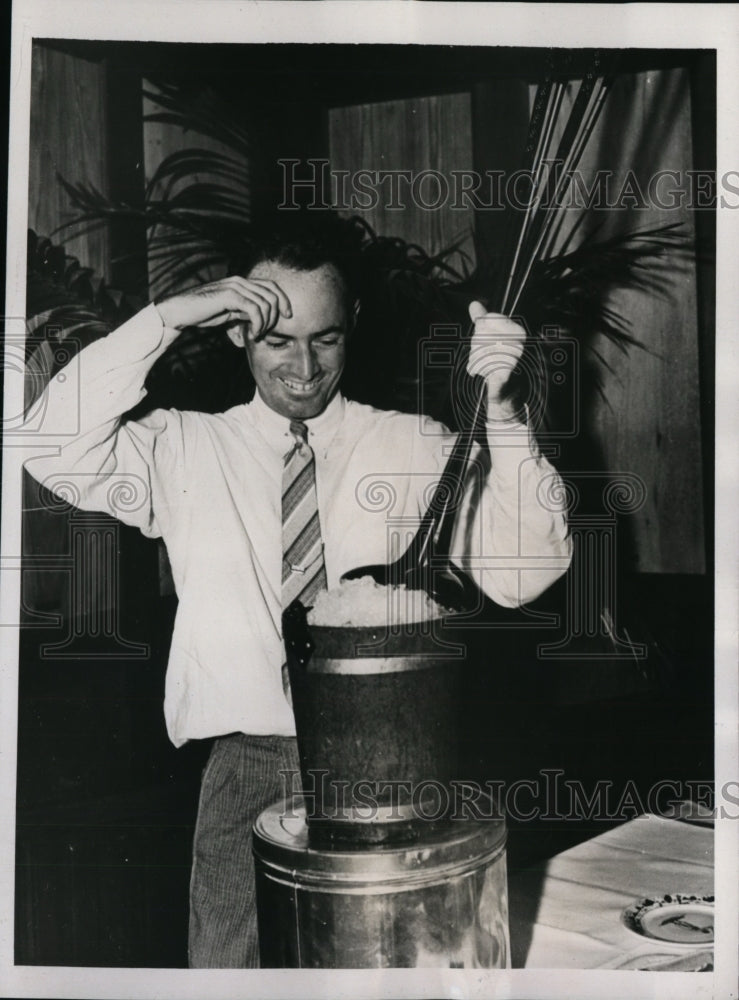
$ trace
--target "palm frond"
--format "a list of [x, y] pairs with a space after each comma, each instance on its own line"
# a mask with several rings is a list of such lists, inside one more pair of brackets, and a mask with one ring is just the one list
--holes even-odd
[[246, 165], [236, 158], [207, 149], [192, 148], [174, 152], [166, 157], [158, 166], [146, 187], [146, 198], [152, 197], [152, 193], [162, 188], [169, 190], [171, 185], [187, 180], [195, 175], [202, 174], [217, 176], [238, 187], [232, 187], [232, 193], [238, 193], [248, 201], [248, 187], [245, 181]]
[[32, 230], [28, 230], [26, 311], [28, 327], [26, 354], [27, 361], [46, 341], [65, 342], [66, 349], [62, 356], [68, 359], [70, 348], [74, 351], [108, 333], [138, 311], [145, 303], [138, 298], [109, 287], [104, 280], [48, 238], [39, 236]]
[[143, 89], [143, 96], [165, 110], [144, 115], [144, 120], [168, 124], [209, 137], [223, 144], [230, 149], [246, 156], [251, 150], [251, 139], [247, 130], [235, 122], [231, 116], [224, 112], [221, 103], [212, 92], [207, 91], [190, 100], [183, 99], [182, 90], [175, 85], [157, 82], [156, 90]]

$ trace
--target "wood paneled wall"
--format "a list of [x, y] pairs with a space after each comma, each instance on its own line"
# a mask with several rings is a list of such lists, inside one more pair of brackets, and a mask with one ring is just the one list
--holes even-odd
[[[470, 93], [458, 93], [329, 109], [329, 151], [331, 170], [348, 171], [354, 177], [359, 170], [378, 172], [394, 170], [410, 172], [413, 178], [433, 169], [451, 182], [452, 171], [470, 171], [473, 164]], [[467, 255], [470, 265], [474, 267], [474, 251], [471, 236], [475, 214], [470, 206], [455, 207], [453, 189], [446, 197], [432, 177], [420, 182], [418, 193], [422, 204], [415, 204], [408, 184], [401, 181], [400, 199], [404, 209], [386, 207], [390, 197], [387, 182], [382, 186], [378, 205], [369, 208], [353, 207], [342, 214], [362, 216], [379, 235], [397, 237], [419, 245], [432, 255], [458, 242], [461, 250], [449, 260], [459, 268], [462, 254]], [[348, 194], [352, 189], [350, 176], [346, 188]], [[423, 207], [439, 202], [439, 208]]]
[[[29, 184], [29, 226], [40, 235], [50, 236], [57, 227], [68, 222], [77, 214], [64, 190], [57, 180], [57, 173], [70, 182], [84, 181], [104, 192], [108, 191], [107, 158], [106, 68], [103, 62], [89, 60], [37, 44], [33, 46], [30, 133]], [[101, 275], [108, 275], [110, 262], [107, 231], [102, 228], [73, 238], [64, 233], [54, 241], [63, 239], [68, 252]]]
[[[632, 331], [644, 348], [633, 348], [625, 355], [608, 342], [597, 345], [613, 371], [603, 370], [606, 402], [598, 401], [592, 416], [592, 428], [602, 448], [607, 469], [638, 474], [646, 486], [646, 503], [628, 519], [638, 572], [703, 573], [706, 567], [704, 530], [702, 445], [696, 269], [694, 259], [679, 263], [676, 257], [665, 271], [668, 281], [664, 294], [629, 291], [615, 292], [611, 305], [631, 321]], [[659, 207], [671, 204], [668, 188], [685, 184], [693, 164], [689, 73], [685, 69], [622, 75], [615, 83], [583, 169], [591, 179], [596, 168], [613, 170], [611, 189], [617, 199], [631, 169], [640, 195], [625, 198], [620, 206], [600, 213], [604, 237], [623, 231], [679, 224], [690, 239], [694, 236], [693, 213], [685, 198], [674, 207]], [[656, 189], [657, 198], [649, 195], [650, 182], [661, 170], [675, 173]]]

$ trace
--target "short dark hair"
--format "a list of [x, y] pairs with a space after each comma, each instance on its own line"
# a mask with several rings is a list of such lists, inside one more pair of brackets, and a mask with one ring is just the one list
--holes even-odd
[[332, 265], [339, 274], [345, 289], [347, 309], [351, 309], [359, 297], [359, 253], [361, 238], [354, 224], [331, 212], [310, 212], [305, 211], [277, 220], [254, 231], [243, 252], [231, 259], [228, 273], [246, 275], [258, 264], [268, 261], [299, 271], [311, 271], [326, 265]]

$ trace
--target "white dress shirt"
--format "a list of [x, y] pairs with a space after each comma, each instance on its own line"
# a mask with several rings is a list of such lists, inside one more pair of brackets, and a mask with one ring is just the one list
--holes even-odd
[[[138, 421], [121, 422], [121, 416], [143, 399], [146, 373], [180, 332], [164, 327], [155, 306], [149, 306], [114, 332], [89, 346], [46, 388], [41, 432], [50, 446], [26, 460], [27, 470], [51, 490], [70, 482], [79, 508], [105, 511], [166, 544], [179, 601], [166, 677], [165, 716], [172, 743], [232, 733], [294, 735], [294, 718], [281, 684], [281, 486], [283, 458], [292, 445], [288, 419], [271, 410], [260, 397], [219, 414], [157, 409]], [[306, 421], [316, 460], [317, 495], [329, 589], [337, 585], [343, 573], [358, 566], [389, 561], [391, 537], [402, 551], [414, 533], [447, 458], [455, 435], [428, 418], [371, 408], [336, 395], [322, 414]], [[495, 602], [510, 607], [534, 598], [566, 570], [572, 553], [565, 518], [555, 501], [559, 479], [523, 425], [501, 435], [488, 431], [491, 461], [482, 448], [473, 451], [468, 484], [456, 520], [453, 555]], [[77, 435], [54, 438], [54, 427], [68, 424], [71, 407], [80, 410]]]

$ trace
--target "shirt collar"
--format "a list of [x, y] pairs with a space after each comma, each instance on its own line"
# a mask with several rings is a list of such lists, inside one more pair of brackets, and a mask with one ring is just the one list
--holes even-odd
[[[269, 445], [280, 454], [286, 453], [295, 441], [289, 431], [290, 420], [270, 408], [263, 399], [257, 389], [250, 405], [256, 426]], [[314, 450], [325, 454], [342, 423], [344, 416], [345, 398], [338, 392], [331, 400], [323, 412], [316, 416], [303, 421], [308, 428], [308, 442]]]

